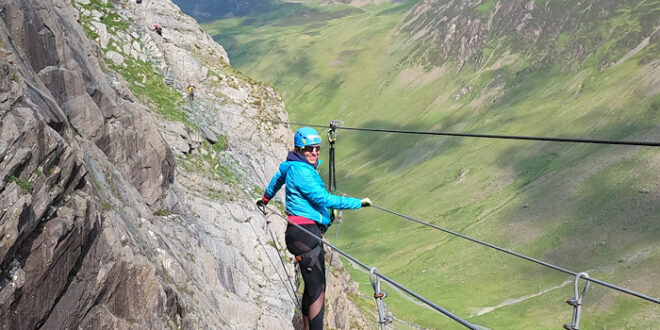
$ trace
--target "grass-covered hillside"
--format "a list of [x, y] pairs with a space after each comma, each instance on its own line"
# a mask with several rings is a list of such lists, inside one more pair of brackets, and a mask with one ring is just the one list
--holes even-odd
[[272, 0], [225, 0], [221, 1], [213, 0], [176, 0], [175, 3], [185, 12], [193, 16], [200, 22], [207, 22], [222, 18], [233, 17], [239, 17], [254, 13], [256, 14], [270, 10], [274, 5]]
[[[332, 119], [342, 119], [347, 126], [493, 134], [660, 141], [660, 1], [416, 1], [361, 6], [323, 5], [318, 1], [283, 3], [265, 12], [210, 22], [203, 27], [228, 51], [232, 65], [253, 78], [274, 85], [283, 96], [292, 121], [325, 125]], [[405, 135], [341, 130], [337, 140], [338, 189], [360, 197], [370, 197], [377, 205], [576, 271], [587, 271], [593, 277], [656, 297], [660, 296], [660, 148]], [[572, 278], [567, 275], [372, 209], [345, 212], [338, 243], [339, 247], [468, 321], [493, 329], [556, 329], [571, 321], [572, 309], [564, 301], [573, 295]], [[593, 284], [585, 299], [580, 326], [585, 329], [653, 329], [660, 323], [659, 305]], [[428, 328], [461, 328], [458, 324], [435, 312], [410, 302], [390, 290], [386, 303], [397, 318]], [[373, 294], [367, 275], [353, 270], [363, 292]]]

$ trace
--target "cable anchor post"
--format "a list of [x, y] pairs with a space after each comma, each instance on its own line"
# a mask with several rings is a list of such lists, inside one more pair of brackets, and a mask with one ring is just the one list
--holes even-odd
[[378, 309], [379, 321], [380, 326], [381, 324], [381, 330], [385, 330], [388, 324], [393, 323], [393, 317], [390, 315], [385, 315], [385, 308], [383, 298], [387, 297], [387, 293], [380, 290], [380, 277], [376, 276], [377, 268], [372, 266], [370, 269], [370, 280], [372, 285], [374, 289], [374, 298], [376, 301]]
[[583, 299], [585, 294], [589, 287], [590, 281], [586, 279], [586, 283], [583, 289], [580, 294], [578, 287], [579, 285], [579, 279], [582, 278], [588, 279], [589, 278], [588, 274], [584, 272], [581, 272], [575, 275], [574, 286], [574, 296], [567, 300], [566, 303], [573, 306], [573, 310], [572, 321], [570, 324], [564, 324], [562, 328], [569, 330], [579, 330], [579, 325], [581, 313], [581, 308], [583, 303]]

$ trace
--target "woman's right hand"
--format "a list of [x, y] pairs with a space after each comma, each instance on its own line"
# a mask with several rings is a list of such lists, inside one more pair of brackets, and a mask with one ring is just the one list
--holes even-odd
[[270, 200], [266, 199], [262, 196], [263, 197], [258, 198], [255, 200], [255, 204], [259, 207], [265, 207], [268, 203], [269, 201]]

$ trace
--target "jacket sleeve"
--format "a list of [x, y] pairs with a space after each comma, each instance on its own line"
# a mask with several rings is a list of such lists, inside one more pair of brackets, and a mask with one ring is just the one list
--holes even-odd
[[351, 197], [342, 197], [331, 194], [326, 191], [319, 175], [316, 171], [310, 168], [300, 168], [300, 170], [296, 172], [296, 184], [302, 195], [314, 204], [327, 208], [340, 209], [357, 209], [361, 208], [361, 203], [359, 199]]
[[272, 178], [264, 194], [264, 197], [268, 199], [272, 199], [286, 181], [286, 174], [282, 172], [281, 168]]

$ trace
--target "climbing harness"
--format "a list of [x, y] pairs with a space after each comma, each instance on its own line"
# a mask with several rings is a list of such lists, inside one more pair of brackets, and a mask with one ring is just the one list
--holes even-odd
[[583, 302], [584, 296], [589, 287], [590, 283], [588, 279], [581, 293], [579, 293], [578, 288], [579, 280], [582, 276], [582, 278], [589, 279], [588, 273], [581, 272], [576, 274], [574, 282], [574, 296], [567, 300], [566, 303], [573, 306], [573, 311], [572, 322], [569, 324], [563, 324], [564, 329], [571, 330], [579, 330], [579, 325], [581, 313], [581, 309]]
[[309, 272], [313, 271], [312, 267], [317, 266], [313, 263], [316, 261], [323, 250], [323, 244], [319, 243], [313, 248], [307, 252], [295, 256], [297, 262], [298, 262], [302, 269], [304, 269]]
[[370, 272], [370, 280], [372, 285], [374, 289], [374, 298], [377, 304], [379, 319], [379, 324], [381, 325], [381, 329], [385, 330], [387, 325], [393, 322], [393, 317], [390, 315], [385, 315], [385, 310], [384, 305], [383, 298], [387, 297], [387, 293], [380, 290], [380, 278], [375, 275], [377, 271], [377, 267], [371, 267]]

